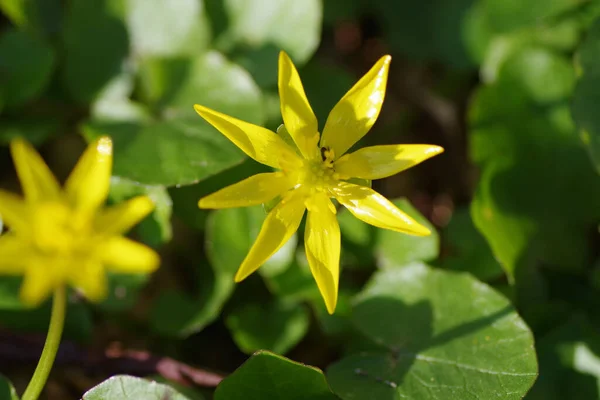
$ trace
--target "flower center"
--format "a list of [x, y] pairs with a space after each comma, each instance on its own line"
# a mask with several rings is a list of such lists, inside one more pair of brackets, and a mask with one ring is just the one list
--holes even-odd
[[320, 149], [321, 159], [306, 160], [298, 178], [298, 184], [314, 193], [315, 192], [326, 192], [339, 181], [339, 174], [336, 173], [333, 167], [334, 154], [333, 151], [324, 147]]
[[48, 202], [36, 206], [33, 218], [33, 234], [34, 242], [39, 251], [48, 256], [66, 257], [73, 256], [75, 252], [80, 252], [85, 247], [85, 243], [90, 237], [91, 225], [89, 220], [79, 213], [74, 212], [67, 205], [60, 202]]

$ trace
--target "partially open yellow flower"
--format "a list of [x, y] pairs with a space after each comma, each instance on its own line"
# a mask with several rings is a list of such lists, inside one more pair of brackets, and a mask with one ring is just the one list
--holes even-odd
[[11, 230], [0, 237], [0, 274], [25, 275], [20, 294], [23, 303], [32, 306], [38, 305], [57, 287], [68, 284], [78, 288], [92, 301], [99, 301], [106, 296], [106, 270], [121, 273], [147, 273], [157, 269], [160, 259], [152, 249], [121, 236], [125, 232], [151, 212], [154, 206], [148, 197], [140, 196], [108, 209], [101, 208], [108, 195], [112, 164], [112, 140], [107, 137], [102, 137], [90, 145], [79, 161], [66, 183], [63, 190], [43, 160], [31, 145], [18, 138], [11, 143], [11, 151], [22, 186], [25, 198], [0, 190], [0, 215]]
[[[349, 154], [345, 154], [374, 124], [382, 108], [391, 56], [383, 56], [344, 96], [332, 110], [320, 136], [316, 118], [309, 104], [297, 71], [287, 54], [281, 51], [279, 59], [279, 73], [278, 82], [281, 108], [284, 124], [279, 135], [269, 130], [234, 118], [196, 104], [194, 109], [205, 119], [254, 160], [274, 168], [277, 172], [258, 174], [201, 199], [198, 204], [202, 208], [225, 208], [258, 205], [281, 195], [282, 200], [268, 214], [256, 241], [237, 272], [235, 280], [239, 282], [256, 270], [276, 252], [297, 230], [307, 208], [308, 212], [305, 234], [305, 247], [307, 259], [329, 313], [333, 313], [336, 307], [339, 277], [340, 231], [332, 198], [336, 199], [360, 220], [378, 227], [415, 235], [429, 235], [430, 231], [405, 214], [384, 197], [368, 187], [350, 183], [350, 178], [381, 179], [405, 170], [443, 151], [442, 147], [431, 145], [383, 145], [364, 148]], [[293, 140], [285, 142], [284, 135], [289, 135]]]

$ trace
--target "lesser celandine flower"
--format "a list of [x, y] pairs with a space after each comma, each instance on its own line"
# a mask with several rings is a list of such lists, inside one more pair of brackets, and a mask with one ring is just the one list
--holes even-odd
[[141, 196], [105, 210], [102, 206], [108, 195], [112, 165], [112, 140], [102, 136], [88, 147], [68, 179], [63, 189], [34, 148], [24, 140], [16, 139], [11, 144], [11, 151], [24, 194], [24, 199], [0, 189], [0, 214], [11, 230], [0, 237], [0, 274], [25, 275], [20, 294], [23, 302], [32, 306], [38, 305], [53, 292], [53, 304], [46, 342], [36, 369], [23, 395], [21, 400], [36, 400], [43, 389], [58, 350], [65, 318], [66, 304], [66, 285], [80, 288], [89, 300], [100, 301], [106, 295], [106, 271], [129, 273], [146, 273], [155, 270], [159, 263], [158, 255], [148, 247], [123, 237], [124, 233], [153, 210], [153, 203], [148, 197]]
[[[372, 180], [388, 177], [413, 166], [443, 151], [442, 147], [431, 145], [383, 145], [367, 147], [345, 155], [351, 147], [368, 132], [378, 117], [383, 102], [391, 56], [384, 56], [350, 89], [332, 110], [320, 136], [316, 118], [309, 104], [297, 71], [287, 54], [281, 51], [279, 59], [279, 73], [278, 82], [281, 110], [284, 123], [279, 135], [269, 130], [234, 118], [199, 105], [194, 108], [199, 114], [254, 160], [274, 168], [277, 172], [257, 174], [199, 200], [200, 208], [225, 208], [257, 205], [281, 196], [281, 200], [268, 214], [256, 241], [234, 277], [238, 282], [246, 278], [272, 256], [297, 231], [306, 208], [308, 212], [305, 234], [305, 249], [310, 268], [329, 312], [334, 313], [338, 292], [340, 247], [340, 231], [332, 198], [336, 199], [359, 219], [377, 227], [414, 235], [429, 235], [430, 231], [405, 214], [384, 197], [370, 188], [349, 182], [351, 178]], [[289, 134], [293, 140], [286, 141], [282, 134]]]
[[11, 143], [11, 151], [24, 194], [24, 199], [0, 189], [0, 215], [11, 230], [0, 237], [0, 274], [25, 275], [20, 294], [24, 304], [35, 306], [48, 297], [57, 287], [68, 285], [78, 288], [92, 301], [102, 300], [106, 293], [106, 271], [121, 273], [147, 273], [157, 268], [159, 261], [157, 254], [150, 248], [121, 236], [153, 210], [153, 203], [148, 197], [140, 196], [113, 207], [104, 209], [102, 207], [108, 195], [112, 164], [112, 140], [103, 136], [88, 147], [68, 179], [63, 190], [43, 160], [30, 144], [18, 138]]

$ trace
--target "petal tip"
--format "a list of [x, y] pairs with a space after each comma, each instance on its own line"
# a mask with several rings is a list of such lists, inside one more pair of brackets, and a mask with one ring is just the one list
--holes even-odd
[[243, 281], [247, 276], [247, 275], [240, 273], [241, 269], [242, 268], [240, 268], [234, 277], [234, 281], [235, 283], [239, 283]]
[[201, 117], [205, 118], [205, 115], [208, 114], [212, 114], [213, 112], [212, 110], [207, 107], [197, 104], [194, 105], [194, 109]]
[[385, 65], [389, 65], [391, 63], [391, 59], [392, 59], [391, 55], [383, 55], [385, 56], [381, 57], [381, 62]]
[[432, 146], [432, 149], [430, 150], [432, 154], [433, 155], [437, 155], [442, 153], [446, 150], [443, 147], [439, 146]]
[[201, 209], [208, 209], [213, 208], [209, 205], [211, 204], [206, 200], [206, 197], [202, 198], [198, 201], [198, 207]]
[[337, 300], [338, 299], [334, 298], [327, 301], [326, 299], [325, 302], [326, 308], [329, 315], [333, 315], [335, 312], [335, 311], [337, 304]]
[[135, 198], [136, 204], [136, 205], [140, 211], [140, 214], [142, 214], [145, 216], [152, 212], [155, 208], [155, 204], [154, 202], [150, 197], [146, 196], [139, 196]]
[[281, 67], [281, 63], [289, 63], [293, 64], [293, 63], [289, 55], [283, 50], [282, 49], [279, 53], [279, 57], [278, 60]]
[[112, 139], [108, 136], [101, 136], [91, 145], [96, 148], [97, 152], [101, 154], [101, 155], [110, 156], [112, 155], [113, 145]]

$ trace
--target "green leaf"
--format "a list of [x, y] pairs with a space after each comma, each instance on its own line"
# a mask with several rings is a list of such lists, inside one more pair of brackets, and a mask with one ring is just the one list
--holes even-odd
[[60, 0], [0, 0], [0, 10], [10, 19], [13, 24], [17, 26], [22, 30], [29, 30], [40, 36], [56, 34], [60, 28], [62, 13]]
[[0, 123], [0, 144], [8, 144], [13, 139], [19, 137], [24, 138], [34, 145], [41, 145], [48, 137], [57, 132], [59, 128], [60, 124], [56, 117], [52, 118], [40, 117], [31, 117], [15, 119], [4, 118]]
[[331, 392], [321, 371], [316, 368], [307, 366], [266, 351], [260, 351], [256, 353], [231, 375], [221, 382], [215, 393], [215, 400], [254, 400], [275, 399], [298, 400], [304, 399], [319, 400], [333, 400], [337, 399]]
[[[487, 240], [495, 256], [504, 268], [510, 279], [514, 279], [518, 266], [521, 271], [532, 271], [533, 262], [571, 271], [582, 271], [592, 258], [591, 250], [588, 245], [587, 232], [595, 226], [600, 215], [600, 179], [585, 160], [585, 155], [576, 135], [569, 111], [568, 104], [574, 81], [574, 72], [567, 58], [540, 47], [525, 49], [511, 56], [504, 65], [496, 82], [479, 90], [471, 106], [469, 122], [470, 128], [471, 156], [483, 170], [471, 210], [474, 223]], [[574, 193], [587, 193], [576, 197]]]
[[141, 122], [148, 122], [152, 119], [150, 111], [145, 106], [129, 99], [134, 89], [134, 78], [133, 71], [127, 70], [112, 78], [97, 95], [91, 107], [91, 116], [93, 120], [102, 121], [118, 121]]
[[400, 269], [390, 269], [376, 273], [356, 300], [352, 319], [357, 329], [377, 346], [370, 351], [351, 355], [330, 366], [326, 372], [333, 391], [343, 399], [359, 399], [438, 398], [448, 400], [473, 398], [492, 399], [521, 399], [536, 380], [537, 366], [532, 334], [506, 298], [467, 274], [438, 270], [419, 263]]
[[600, 19], [591, 28], [586, 39], [578, 50], [577, 57], [576, 55], [581, 73], [573, 96], [572, 109], [573, 117], [580, 131], [580, 137], [588, 152], [592, 160], [597, 171], [600, 173], [600, 118], [597, 112], [597, 105], [600, 98], [600, 73], [597, 71], [600, 66], [600, 47], [597, 42], [600, 38]]
[[293, 0], [225, 0], [224, 5], [229, 21], [229, 29], [226, 33], [227, 40], [252, 47], [257, 48], [267, 44], [271, 44], [284, 50], [297, 62], [301, 64], [307, 61], [314, 52], [319, 44], [321, 33], [322, 9], [321, 0], [305, 0], [301, 2]]
[[442, 267], [453, 270], [469, 272], [479, 279], [485, 281], [491, 280], [499, 277], [503, 275], [503, 271], [498, 261], [496, 261], [488, 244], [483, 237], [475, 227], [467, 208], [462, 208], [454, 212], [450, 221], [443, 233], [447, 243], [447, 247], [446, 251], [448, 255], [444, 257], [441, 263]]
[[245, 156], [232, 143], [199, 118], [192, 121], [178, 120], [150, 123], [118, 122], [88, 122], [82, 128], [85, 137], [89, 140], [104, 134], [110, 134], [114, 142], [114, 162], [113, 175], [126, 178], [143, 184], [171, 186], [191, 184], [216, 174], [243, 161]]
[[2, 375], [0, 375], [0, 400], [19, 400], [19, 398], [16, 391], [8, 379]]
[[63, 37], [65, 52], [64, 78], [68, 91], [75, 100], [83, 104], [92, 102], [111, 80], [122, 72], [129, 49], [129, 43], [126, 28], [117, 1], [105, 0], [90, 0], [85, 2], [73, 1], [68, 3]]
[[257, 162], [248, 158], [242, 163], [208, 178], [197, 184], [186, 186], [169, 188], [169, 193], [173, 200], [173, 208], [175, 215], [179, 217], [183, 222], [196, 229], [201, 231], [205, 230], [206, 220], [210, 210], [199, 209], [198, 204], [199, 199], [218, 190], [247, 178], [255, 174], [267, 172], [272, 172], [271, 168]]
[[19, 296], [20, 287], [22, 282], [22, 277], [6, 276], [2, 276], [0, 280], [0, 310], [17, 310], [26, 308], [26, 306], [21, 303]]
[[265, 277], [265, 282], [270, 291], [283, 301], [294, 302], [309, 300], [322, 301], [318, 288], [310, 270], [302, 250], [298, 250], [298, 254], [296, 258], [304, 258], [304, 263], [297, 260], [281, 273], [276, 275]]
[[526, 2], [519, 0], [482, 0], [490, 17], [490, 23], [496, 31], [503, 32], [513, 30], [537, 23], [566, 12], [581, 5], [584, 1], [576, 0], [529, 0]]
[[[211, 270], [204, 272], [201, 277], [199, 291], [201, 295], [199, 299], [193, 299], [179, 292], [173, 291], [167, 291], [160, 296], [154, 306], [151, 317], [151, 324], [156, 331], [173, 336], [184, 336], [199, 331], [217, 318], [220, 314], [223, 306], [234, 291], [234, 275], [250, 248], [252, 241], [252, 232], [257, 232], [260, 226], [248, 208], [218, 210], [211, 214], [207, 222], [206, 243]], [[178, 313], [172, 313], [175, 308]]]
[[[381, 0], [372, 4], [375, 10], [381, 18], [384, 31], [391, 48], [395, 51], [415, 59], [427, 61], [443, 61], [455, 67], [467, 67], [471, 65], [463, 42], [462, 21], [474, 0], [459, 0], [449, 1], [441, 0], [411, 1]], [[432, 34], [431, 29], [435, 25], [436, 35]]]
[[195, 0], [171, 0], [167, 2], [160, 0], [129, 0], [126, 6], [127, 24], [131, 39], [133, 52], [139, 56], [177, 56], [202, 54], [210, 43], [210, 29], [209, 22], [205, 14], [203, 1]]
[[439, 253], [439, 236], [434, 226], [413, 207], [407, 199], [401, 198], [392, 202], [399, 208], [431, 231], [431, 235], [422, 237], [414, 236], [388, 230], [379, 230], [376, 241], [375, 250], [379, 262], [379, 266], [384, 268], [399, 267], [414, 261], [428, 261], [436, 259]]
[[600, 359], [598, 355], [600, 350], [600, 341], [595, 329], [583, 315], [575, 315], [555, 329], [540, 338], [536, 345], [538, 350], [540, 366], [540, 377], [526, 398], [530, 400], [561, 400], [574, 396], [581, 399], [596, 399], [600, 394]]
[[154, 400], [188, 400], [188, 398], [179, 393], [174, 389], [166, 385], [131, 376], [123, 375], [117, 375], [108, 379], [86, 392], [83, 396], [82, 400], [106, 400], [110, 399], [129, 400], [137, 400], [141, 399]]
[[156, 247], [171, 240], [172, 236], [171, 220], [172, 210], [172, 202], [168, 192], [163, 186], [156, 186], [144, 185], [122, 178], [112, 177], [111, 182], [109, 198], [116, 203], [122, 202], [133, 197], [142, 195], [147, 196], [153, 201], [155, 207], [153, 212], [137, 226], [137, 230], [144, 242]]
[[252, 303], [237, 308], [227, 316], [226, 323], [234, 341], [243, 352], [249, 354], [261, 349], [269, 350], [281, 354], [285, 354], [297, 344], [307, 333], [310, 321], [307, 308], [296, 304], [274, 301], [266, 305]]
[[212, 51], [203, 55], [192, 58], [148, 59], [140, 65], [141, 87], [147, 100], [165, 116], [170, 118], [191, 116], [200, 119], [193, 109], [193, 104], [200, 104], [251, 123], [260, 124], [264, 123], [264, 113], [261, 94], [259, 89], [248, 72], [236, 64], [230, 62], [220, 53]]
[[493, 82], [497, 77], [499, 70], [507, 59], [524, 48], [535, 46], [541, 46], [564, 52], [570, 52], [578, 44], [587, 24], [586, 20], [589, 15], [595, 13], [582, 7], [578, 10], [562, 15], [556, 18], [537, 18], [519, 29], [503, 31], [501, 27], [495, 26], [494, 22], [498, 15], [494, 14], [485, 1], [474, 3], [464, 22], [465, 42], [473, 59], [482, 64], [481, 75], [484, 82]]
[[26, 32], [10, 30], [3, 33], [0, 37], [0, 98], [5, 107], [21, 105], [39, 96], [49, 83], [54, 66], [55, 58], [53, 50], [44, 42]]

